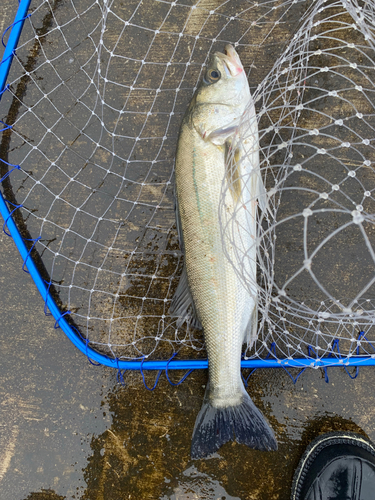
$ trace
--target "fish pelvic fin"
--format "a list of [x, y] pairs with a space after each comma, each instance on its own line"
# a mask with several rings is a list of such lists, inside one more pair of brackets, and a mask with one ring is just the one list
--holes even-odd
[[192, 437], [191, 452], [191, 458], [196, 459], [203, 458], [214, 453], [224, 444], [230, 441], [235, 441], [257, 450], [266, 451], [273, 451], [277, 450], [277, 442], [273, 432], [262, 414], [255, 405], [245, 390], [243, 390], [243, 395], [242, 402], [236, 406], [222, 407], [216, 407], [211, 404], [206, 396], [209, 389], [207, 386], [206, 395], [202, 407], [197, 417]]

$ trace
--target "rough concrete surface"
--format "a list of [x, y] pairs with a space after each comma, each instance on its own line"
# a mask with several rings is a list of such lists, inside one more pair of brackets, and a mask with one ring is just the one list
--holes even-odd
[[[43, 315], [43, 302], [30, 277], [21, 269], [22, 261], [11, 238], [1, 234], [0, 286], [1, 308], [0, 337], [0, 500], [119, 500], [132, 499], [191, 500], [195, 499], [288, 500], [293, 472], [306, 445], [316, 436], [329, 430], [349, 430], [359, 432], [375, 440], [374, 418], [375, 396], [372, 368], [362, 368], [358, 377], [352, 381], [343, 369], [330, 369], [328, 384], [320, 370], [307, 370], [295, 384], [284, 370], [259, 370], [249, 378], [249, 392], [274, 429], [279, 443], [279, 451], [270, 453], [254, 451], [235, 443], [226, 444], [213, 458], [194, 461], [190, 460], [190, 440], [196, 416], [201, 404], [207, 379], [206, 372], [195, 372], [179, 387], [172, 387], [163, 376], [154, 392], [147, 391], [138, 373], [125, 375], [125, 386], [117, 383], [115, 370], [92, 366], [59, 329], [55, 330], [53, 318]], [[10, 23], [18, 2], [6, 0], [0, 17], [0, 32]], [[149, 386], [153, 385], [154, 374], [146, 375]], [[172, 374], [176, 379], [182, 374]]]

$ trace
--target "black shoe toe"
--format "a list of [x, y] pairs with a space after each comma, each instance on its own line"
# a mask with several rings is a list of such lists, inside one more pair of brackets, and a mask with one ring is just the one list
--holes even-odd
[[299, 463], [293, 480], [291, 500], [375, 500], [375, 447], [370, 441], [360, 435], [348, 432], [337, 432], [321, 435], [309, 445]]

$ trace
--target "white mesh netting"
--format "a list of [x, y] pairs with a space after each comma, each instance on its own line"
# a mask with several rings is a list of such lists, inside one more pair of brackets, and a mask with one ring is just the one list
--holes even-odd
[[[1, 183], [4, 196], [13, 206], [23, 205], [13, 213], [23, 237], [37, 240], [32, 255], [62, 312], [71, 311], [70, 320], [98, 351], [117, 358], [168, 357], [178, 350], [182, 356], [205, 356], [202, 333], [187, 327], [178, 328], [167, 312], [183, 265], [175, 228], [173, 170], [178, 130], [184, 112], [203, 73], [210, 53], [231, 42], [236, 48], [245, 67], [256, 103], [260, 141], [261, 172], [268, 192], [270, 212], [266, 217], [260, 214], [257, 235], [260, 336], [254, 350], [246, 355], [265, 357], [274, 341], [279, 358], [328, 355], [336, 338], [340, 338], [340, 350], [350, 357], [361, 343], [361, 354], [375, 354], [370, 343], [374, 312], [375, 255], [373, 251], [375, 202], [374, 148], [374, 2], [345, 1], [188, 1], [33, 0], [8, 80], [9, 88], [1, 99], [1, 120], [11, 127], [0, 134], [1, 178], [15, 165], [20, 165]], [[234, 265], [246, 287], [252, 277], [246, 276], [248, 249], [237, 247]], [[236, 218], [221, 221], [224, 241], [230, 243]], [[250, 133], [250, 117], [245, 116], [237, 134], [241, 141]], [[367, 336], [357, 340], [360, 330]]]

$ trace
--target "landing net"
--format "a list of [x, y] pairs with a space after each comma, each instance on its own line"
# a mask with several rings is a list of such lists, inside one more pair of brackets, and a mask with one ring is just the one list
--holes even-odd
[[[202, 332], [186, 326], [179, 328], [167, 312], [182, 269], [182, 257], [177, 240], [174, 210], [173, 170], [179, 124], [203, 74], [210, 53], [230, 42], [235, 46], [248, 73], [256, 107], [260, 141], [260, 169], [268, 194], [269, 212], [258, 214], [257, 248], [258, 266], [259, 337], [255, 347], [245, 353], [244, 366], [312, 366], [373, 363], [374, 285], [374, 168], [374, 3], [306, 1], [183, 1], [37, 0], [21, 1], [18, 18], [11, 31], [1, 69], [3, 81], [13, 59], [1, 102], [0, 155], [4, 219], [25, 260], [24, 267], [30, 271], [57, 323], [91, 359], [119, 367], [139, 367], [135, 360], [152, 367], [149, 360], [168, 360], [177, 353], [180, 361], [168, 361], [168, 367], [207, 367]], [[246, 286], [253, 286], [246, 273], [249, 249], [237, 246], [233, 265]], [[224, 249], [231, 244], [237, 216], [222, 220]], [[252, 116], [245, 115], [238, 131], [239, 142], [250, 133]], [[244, 189], [249, 189], [249, 179], [243, 179]]]

